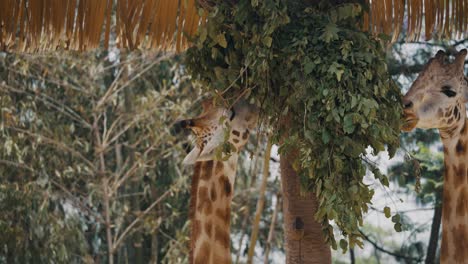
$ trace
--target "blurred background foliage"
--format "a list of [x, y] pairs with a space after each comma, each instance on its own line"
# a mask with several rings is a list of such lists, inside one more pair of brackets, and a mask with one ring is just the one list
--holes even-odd
[[[0, 136], [0, 263], [106, 263], [111, 253], [117, 263], [186, 263], [188, 259], [188, 211], [191, 169], [180, 165], [190, 146], [190, 137], [173, 126], [178, 119], [198, 114], [197, 104], [201, 99], [200, 89], [192, 85], [179, 56], [164, 54], [138, 53], [120, 54], [118, 50], [108, 52], [99, 51], [83, 55], [70, 53], [26, 55], [0, 53], [0, 101], [1, 107]], [[258, 138], [253, 136], [245, 154], [241, 156], [232, 216], [234, 247], [243, 249], [233, 251], [239, 261], [244, 259], [248, 249], [247, 241], [252, 229], [251, 222], [257, 198], [257, 183], [261, 174], [265, 135], [260, 133]], [[267, 198], [259, 235], [262, 247], [268, 246], [273, 252], [282, 245], [281, 221], [271, 221], [271, 216], [279, 211], [278, 200], [280, 187], [276, 178], [268, 182]], [[276, 234], [268, 240], [268, 234], [277, 230]]]

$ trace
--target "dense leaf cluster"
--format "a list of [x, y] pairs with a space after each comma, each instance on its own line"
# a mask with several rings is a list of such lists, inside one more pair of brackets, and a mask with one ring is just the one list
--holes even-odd
[[286, 153], [291, 148], [299, 148], [300, 154], [294, 166], [303, 176], [305, 189], [315, 192], [320, 202], [316, 218], [324, 224], [324, 233], [333, 247], [337, 247], [330, 221], [335, 222], [346, 239], [340, 240], [340, 246], [344, 249], [359, 242], [358, 226], [362, 225], [363, 215], [367, 210], [374, 191], [362, 182], [368, 167], [384, 185], [388, 185], [388, 179], [373, 165], [368, 163], [365, 156], [369, 145], [375, 154], [388, 148], [391, 157], [399, 143], [400, 91], [388, 76], [384, 53], [381, 42], [359, 30], [358, 23], [363, 8], [358, 4], [343, 4], [336, 6], [326, 4], [307, 6], [300, 1], [267, 0], [263, 1], [240, 0], [235, 5], [227, 1], [217, 1], [209, 16], [206, 26], [201, 28], [195, 40], [196, 46], [188, 51], [187, 63], [190, 70], [207, 88], [230, 102], [242, 95], [247, 95], [260, 106], [264, 114], [275, 127], [276, 139], [282, 139], [281, 153]]
[[56, 196], [49, 198], [47, 192], [34, 185], [21, 186], [1, 184], [0, 189], [0, 228], [1, 233], [0, 240], [0, 263], [77, 263], [80, 258], [79, 256], [84, 255], [88, 247], [86, 240], [80, 226], [81, 224], [78, 218], [73, 216], [65, 217], [64, 202]]

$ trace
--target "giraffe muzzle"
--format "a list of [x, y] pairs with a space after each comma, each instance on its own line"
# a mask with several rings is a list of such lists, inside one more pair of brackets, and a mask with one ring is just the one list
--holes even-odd
[[403, 116], [403, 123], [401, 126], [401, 130], [405, 132], [409, 132], [411, 131], [416, 127], [419, 120], [413, 111], [405, 110]]
[[176, 125], [182, 128], [183, 129], [185, 129], [190, 128], [194, 126], [194, 123], [192, 119], [187, 119], [189, 120], [182, 120], [176, 123]]

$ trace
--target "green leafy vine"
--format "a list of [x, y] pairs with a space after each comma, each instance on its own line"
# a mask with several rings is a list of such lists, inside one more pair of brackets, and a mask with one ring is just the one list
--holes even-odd
[[[359, 25], [363, 7], [359, 4], [324, 4], [307, 6], [303, 1], [269, 0], [260, 1], [240, 0], [235, 2], [218, 0], [208, 15], [208, 21], [193, 41], [197, 44], [188, 51], [186, 62], [190, 71], [206, 88], [231, 103], [241, 95], [246, 95], [261, 108], [263, 113], [274, 127], [276, 142], [284, 135], [279, 153], [287, 153], [288, 149], [298, 148], [300, 154], [293, 166], [302, 174], [304, 190], [315, 192], [319, 201], [316, 219], [322, 223], [326, 239], [336, 250], [337, 244], [330, 221], [334, 221], [341, 233], [340, 247], [346, 250], [348, 246], [361, 245], [361, 236], [358, 227], [363, 225], [363, 215], [367, 210], [374, 192], [363, 180], [367, 171], [371, 171], [382, 184], [388, 186], [388, 178], [366, 159], [366, 149], [370, 146], [374, 155], [387, 149], [391, 157], [399, 145], [400, 105], [400, 90], [389, 77], [385, 60], [385, 52], [380, 41], [361, 31]], [[288, 120], [288, 125], [284, 125], [284, 120]]]

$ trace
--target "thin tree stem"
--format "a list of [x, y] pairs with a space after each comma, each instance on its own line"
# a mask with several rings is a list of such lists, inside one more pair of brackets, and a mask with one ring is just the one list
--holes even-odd
[[434, 211], [434, 215], [432, 224], [431, 229], [429, 243], [426, 256], [425, 263], [428, 264], [432, 264], [436, 263], [436, 256], [437, 248], [439, 237], [439, 233], [441, 224], [442, 212], [441, 198], [441, 194], [437, 193], [436, 196], [436, 203]]
[[127, 227], [124, 231], [116, 240], [116, 241], [113, 245], [113, 251], [117, 249], [134, 226], [145, 216], [158, 204], [168, 196], [172, 191], [172, 189], [169, 189], [163, 194], [144, 211], [129, 225]]
[[281, 203], [280, 199], [281, 197], [280, 193], [277, 193], [276, 197], [277, 197], [275, 208], [273, 213], [268, 236], [265, 248], [264, 259], [264, 264], [268, 264], [269, 262], [269, 253], [271, 248], [271, 244], [272, 242], [275, 229], [276, 221], [278, 213], [281, 207]]
[[247, 264], [251, 264], [253, 260], [254, 250], [258, 235], [259, 227], [260, 220], [264, 205], [265, 201], [265, 192], [268, 178], [269, 174], [269, 163], [271, 154], [272, 142], [271, 137], [268, 137], [268, 140], [264, 156], [263, 171], [263, 176], [259, 192], [259, 198], [257, 204], [257, 208], [253, 225], [248, 254]]
[[114, 263], [113, 258], [113, 250], [112, 235], [111, 226], [110, 213], [109, 198], [108, 187], [109, 189], [108, 183], [108, 179], [104, 177], [103, 181], [104, 197], [104, 213], [105, 217], [106, 235], [108, 250], [108, 258], [109, 258], [108, 262], [109, 264], [113, 264]]

